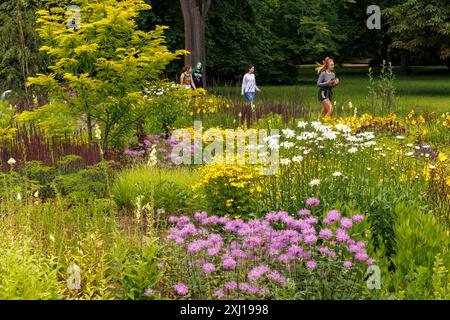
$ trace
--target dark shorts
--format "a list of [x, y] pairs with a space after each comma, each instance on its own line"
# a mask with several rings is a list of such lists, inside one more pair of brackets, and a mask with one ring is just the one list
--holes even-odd
[[321, 102], [327, 99], [329, 99], [331, 102], [333, 99], [333, 94], [331, 89], [320, 89], [318, 95], [319, 101]]

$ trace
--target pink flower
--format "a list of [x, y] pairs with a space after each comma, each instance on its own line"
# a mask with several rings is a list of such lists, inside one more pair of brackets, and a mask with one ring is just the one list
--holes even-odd
[[225, 297], [225, 294], [223, 290], [220, 289], [214, 292], [214, 297], [221, 299]]
[[364, 220], [364, 216], [359, 214], [355, 215], [352, 218], [355, 223], [358, 223], [363, 221]]
[[322, 229], [321, 231], [320, 229], [319, 235], [322, 239], [327, 240], [331, 238], [332, 238], [333, 234], [332, 230], [330, 229]]
[[309, 245], [311, 245], [315, 244], [317, 240], [317, 236], [313, 234], [309, 234], [304, 237], [304, 242]]
[[320, 200], [316, 198], [312, 197], [313, 198], [308, 198], [306, 201], [306, 205], [309, 207], [314, 206], [318, 206], [320, 204]]
[[347, 268], [351, 268], [352, 266], [352, 262], [348, 261], [344, 261], [343, 264], [344, 267]]
[[214, 264], [210, 263], [205, 263], [202, 268], [203, 272], [206, 273], [210, 273], [216, 270], [216, 268]]
[[224, 270], [228, 270], [235, 269], [236, 265], [237, 264], [235, 260], [230, 257], [227, 257], [222, 260], [223, 268]]
[[326, 218], [322, 221], [326, 224], [332, 224], [337, 221], [339, 220], [340, 216], [340, 212], [336, 210], [332, 210], [328, 212]]
[[179, 282], [173, 286], [174, 293], [180, 296], [184, 296], [188, 294], [189, 290], [187, 285], [183, 283]]
[[306, 267], [309, 269], [314, 269], [317, 265], [315, 261], [309, 260], [311, 261], [307, 261], [306, 263]]
[[152, 289], [150, 288], [148, 288], [145, 292], [145, 294], [146, 296], [151, 297], [153, 294], [154, 293]]
[[311, 215], [311, 211], [307, 209], [303, 209], [299, 211], [298, 210], [298, 215], [302, 216], [306, 216]]
[[368, 264], [366, 265], [370, 265], [369, 266], [374, 264], [375, 262], [375, 260], [371, 258], [369, 258], [370, 259], [367, 259], [366, 263]]
[[342, 229], [337, 229], [336, 232], [336, 240], [340, 242], [346, 242], [349, 238], [348, 234], [347, 234], [346, 230]]
[[235, 281], [229, 281], [224, 284], [226, 285], [224, 285], [227, 290], [232, 291], [237, 289], [237, 282]]
[[340, 224], [343, 229], [350, 229], [352, 227], [353, 223], [352, 224], [352, 219], [348, 218], [345, 218], [345, 217], [340, 220]]
[[357, 254], [356, 252], [355, 259], [358, 260], [360, 262], [365, 261], [369, 258], [368, 257], [367, 253], [363, 252], [358, 252]]

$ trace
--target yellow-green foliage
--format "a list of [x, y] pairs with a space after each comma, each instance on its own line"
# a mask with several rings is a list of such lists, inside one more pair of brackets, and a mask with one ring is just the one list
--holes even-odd
[[15, 112], [15, 107], [6, 103], [2, 101], [0, 101], [0, 140], [5, 141], [7, 141], [13, 138], [17, 130], [13, 125], [13, 119]]
[[[49, 54], [52, 64], [49, 68], [52, 72], [48, 75], [40, 74], [28, 79], [28, 84], [46, 88], [52, 100], [64, 101], [80, 115], [90, 115], [85, 119], [101, 125], [102, 132], [101, 141], [105, 150], [111, 140], [116, 144], [121, 144], [123, 140], [148, 111], [143, 91], [143, 87], [146, 83], [157, 80], [159, 75], [165, 68], [167, 64], [186, 51], [170, 52], [166, 46], [164, 34], [165, 27], [159, 26], [148, 32], [137, 30], [136, 19], [140, 11], [152, 8], [142, 0], [133, 0], [117, 1], [113, 0], [99, 1], [86, 0], [70, 1], [44, 1], [48, 9], [38, 10], [38, 31], [44, 43], [41, 49]], [[71, 13], [66, 11], [70, 3], [81, 7], [81, 23], [77, 29], [67, 28], [67, 21]]]

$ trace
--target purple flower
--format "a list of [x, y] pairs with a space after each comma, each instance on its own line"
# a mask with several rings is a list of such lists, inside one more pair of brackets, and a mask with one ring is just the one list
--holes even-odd
[[247, 278], [251, 281], [255, 282], [259, 280], [264, 274], [270, 272], [270, 268], [266, 265], [259, 265], [261, 266], [254, 267], [248, 274]]
[[313, 198], [309, 198], [306, 200], [306, 204], [308, 207], [317, 206], [320, 204], [320, 200], [316, 198], [312, 197]]
[[148, 288], [145, 292], [145, 294], [146, 296], [151, 297], [153, 294], [154, 293], [152, 289], [150, 288]]
[[356, 252], [355, 259], [358, 260], [360, 262], [365, 261], [369, 258], [368, 257], [367, 253], [363, 252], [358, 252], [357, 254]]
[[306, 267], [309, 269], [314, 269], [317, 265], [315, 261], [309, 260], [311, 261], [307, 261], [306, 263]]
[[340, 228], [336, 230], [336, 240], [340, 242], [346, 242], [349, 238], [348, 234], [347, 234], [346, 230]]
[[369, 266], [374, 264], [375, 262], [375, 260], [371, 258], [369, 258], [369, 260], [368, 258], [366, 262]]
[[224, 270], [228, 270], [235, 269], [236, 265], [237, 264], [235, 260], [230, 257], [227, 257], [222, 260], [223, 268]]
[[351, 268], [352, 266], [352, 262], [348, 261], [344, 261], [343, 264], [344, 267], [347, 268]]
[[313, 234], [310, 234], [304, 237], [304, 241], [306, 244], [311, 245], [315, 244], [317, 240], [317, 236]]
[[343, 229], [349, 229], [351, 228], [353, 224], [352, 219], [348, 218], [345, 218], [345, 217], [340, 220], [340, 224]]
[[216, 270], [216, 268], [214, 264], [210, 263], [205, 263], [202, 268], [203, 272], [206, 273], [210, 273]]
[[364, 216], [359, 214], [355, 215], [352, 218], [355, 223], [358, 223], [363, 221], [364, 220]]
[[227, 290], [232, 291], [237, 289], [237, 282], [235, 281], [230, 281], [226, 282], [224, 286]]
[[326, 224], [332, 224], [337, 221], [339, 220], [340, 216], [340, 212], [336, 210], [330, 210], [327, 214], [327, 215], [323, 222]]
[[225, 294], [223, 290], [220, 289], [214, 292], [214, 297], [219, 298], [217, 299], [221, 299], [225, 297]]
[[311, 211], [307, 209], [303, 209], [299, 211], [298, 210], [298, 215], [302, 216], [306, 216], [311, 215]]
[[331, 238], [332, 238], [333, 234], [332, 230], [330, 229], [322, 229], [319, 233], [319, 235], [322, 239], [327, 240]]
[[189, 290], [187, 285], [183, 283], [179, 282], [173, 286], [174, 293], [180, 296], [184, 296], [188, 294]]

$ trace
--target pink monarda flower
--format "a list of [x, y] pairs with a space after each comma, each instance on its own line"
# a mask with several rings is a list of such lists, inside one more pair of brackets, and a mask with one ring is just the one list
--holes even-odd
[[344, 261], [343, 264], [344, 267], [347, 268], [351, 268], [352, 266], [352, 262], [348, 261]]
[[346, 230], [340, 228], [336, 230], [336, 240], [340, 242], [344, 242], [348, 241], [349, 237], [346, 231]]
[[237, 288], [237, 282], [235, 281], [229, 281], [227, 282], [226, 282], [224, 286], [227, 290], [232, 291], [236, 290]]
[[329, 251], [330, 250], [326, 247], [321, 247], [317, 250], [322, 254], [327, 254]]
[[299, 211], [298, 210], [298, 215], [301, 216], [306, 216], [311, 215], [311, 211], [307, 209], [303, 209]]
[[375, 262], [375, 260], [371, 258], [369, 258], [370, 259], [367, 259], [366, 263], [368, 264], [366, 265], [370, 265], [369, 266], [374, 264]]
[[255, 282], [259, 280], [264, 274], [269, 272], [271, 271], [269, 267], [266, 265], [261, 265], [253, 268], [248, 274], [247, 278], [251, 281]]
[[222, 260], [223, 269], [226, 270], [228, 270], [235, 269], [235, 268], [237, 264], [235, 260], [230, 257], [227, 257]]
[[361, 262], [364, 261], [365, 261], [369, 258], [368, 257], [367, 253], [363, 252], [359, 252], [355, 254], [355, 259]]
[[153, 289], [149, 288], [145, 291], [145, 295], [149, 297], [151, 297], [152, 296], [154, 292], [153, 293]]
[[306, 204], [308, 207], [317, 206], [320, 204], [320, 200], [314, 197], [310, 198], [309, 197], [306, 201]]
[[210, 273], [215, 271], [216, 269], [215, 265], [211, 263], [205, 263], [202, 267], [203, 272], [206, 273]]
[[322, 221], [326, 224], [332, 224], [337, 221], [339, 220], [340, 216], [340, 212], [336, 210], [330, 210], [327, 214], [326, 218]]
[[306, 267], [311, 270], [312, 269], [314, 269], [317, 265], [315, 261], [309, 260], [311, 261], [307, 261], [306, 263]]
[[317, 241], [317, 236], [313, 234], [309, 234], [304, 237], [304, 242], [309, 245], [312, 245], [316, 243]]
[[348, 218], [345, 218], [345, 217], [340, 220], [340, 224], [343, 229], [349, 229], [351, 228], [353, 224], [352, 219]]
[[359, 214], [355, 215], [352, 218], [355, 223], [358, 223], [363, 221], [364, 220], [364, 216]]
[[179, 282], [173, 286], [174, 293], [180, 296], [184, 296], [188, 294], [189, 290], [187, 285], [183, 283]]
[[320, 238], [325, 239], [323, 240], [327, 240], [331, 238], [332, 238], [333, 234], [332, 230], [330, 229], [325, 229], [327, 228], [320, 230], [319, 234]]
[[214, 297], [220, 299], [224, 298], [225, 296], [225, 294], [223, 290], [220, 289], [214, 292]]

